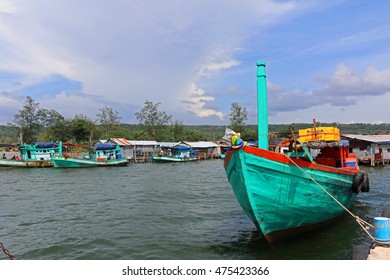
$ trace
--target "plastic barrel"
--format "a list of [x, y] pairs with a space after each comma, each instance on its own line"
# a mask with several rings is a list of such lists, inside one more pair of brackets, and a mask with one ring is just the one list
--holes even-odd
[[385, 217], [376, 217], [374, 218], [375, 234], [375, 238], [376, 238], [378, 242], [385, 243], [390, 243], [390, 219]]

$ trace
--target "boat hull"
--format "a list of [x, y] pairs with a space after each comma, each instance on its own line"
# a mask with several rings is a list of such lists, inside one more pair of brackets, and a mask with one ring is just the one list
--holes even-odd
[[126, 159], [116, 160], [105, 160], [101, 161], [85, 159], [73, 158], [61, 158], [57, 159], [53, 159], [53, 161], [54, 167], [59, 168], [69, 168], [90, 167], [112, 167], [127, 166], [130, 162]]
[[158, 163], [178, 162], [187, 162], [199, 160], [195, 157], [179, 158], [175, 157], [163, 156], [152, 156], [152, 161]]
[[53, 163], [52, 161], [44, 160], [28, 160], [30, 161], [24, 160], [1, 159], [0, 162], [0, 167], [11, 167], [30, 168], [40, 168], [53, 167]]
[[272, 243], [276, 241], [328, 222], [343, 214], [345, 210], [311, 179], [311, 177], [331, 195], [347, 208], [351, 207], [357, 195], [351, 191], [351, 186], [356, 172], [319, 165], [300, 159], [291, 159], [285, 155], [252, 147], [245, 147], [242, 149], [228, 152], [225, 159], [224, 164], [228, 179], [239, 203], [247, 215], [264, 235], [268, 242]]

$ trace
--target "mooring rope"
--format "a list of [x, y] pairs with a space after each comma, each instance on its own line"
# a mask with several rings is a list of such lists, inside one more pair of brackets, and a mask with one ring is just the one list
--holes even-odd
[[363, 229], [369, 236], [369, 237], [375, 241], [377, 240], [368, 232], [368, 228], [366, 227], [370, 227], [375, 228], [375, 227], [366, 221], [365, 221], [356, 215], [355, 215], [341, 203], [331, 194], [323, 187], [313, 178], [304, 170], [288, 156], [286, 155], [288, 159], [310, 179], [318, 186], [329, 196], [338, 204], [348, 213], [352, 216], [355, 220]]
[[9, 250], [5, 248], [3, 244], [0, 242], [0, 249], [2, 249], [3, 253], [8, 256], [10, 260], [14, 260], [15, 258], [9, 251]]

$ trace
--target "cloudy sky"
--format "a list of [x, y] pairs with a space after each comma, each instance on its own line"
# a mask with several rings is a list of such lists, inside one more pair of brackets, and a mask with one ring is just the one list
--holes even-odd
[[108, 106], [118, 111], [124, 123], [137, 123], [135, 115], [143, 106], [146, 100], [161, 104], [159, 108], [185, 124], [228, 124], [232, 102], [237, 102], [249, 112], [249, 123], [256, 124], [256, 61], [266, 61], [270, 123], [310, 122], [315, 117], [319, 122], [364, 123], [390, 123], [390, 2], [366, 0], [192, 0], [110, 0], [0, 0], [0, 124], [11, 122], [28, 95], [44, 108], [56, 110], [67, 118], [81, 113], [95, 120], [101, 107]]

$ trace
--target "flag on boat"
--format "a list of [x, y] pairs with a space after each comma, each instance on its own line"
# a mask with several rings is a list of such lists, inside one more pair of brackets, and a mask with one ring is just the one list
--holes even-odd
[[236, 135], [238, 134], [234, 131], [227, 127], [225, 129], [225, 133], [222, 139], [222, 141], [226, 142], [231, 143], [231, 140], [234, 135]]

